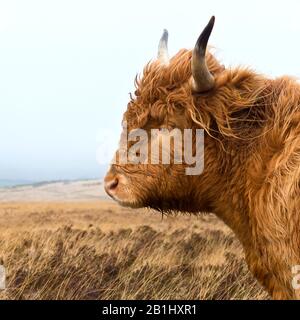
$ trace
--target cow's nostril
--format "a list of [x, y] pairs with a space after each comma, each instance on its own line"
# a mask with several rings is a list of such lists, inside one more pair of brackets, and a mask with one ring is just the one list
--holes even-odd
[[112, 181], [111, 182], [109, 188], [111, 190], [115, 189], [117, 187], [118, 183], [118, 179], [116, 178]]
[[116, 189], [118, 185], [119, 181], [118, 178], [115, 178], [111, 180], [105, 182], [105, 188], [108, 193]]

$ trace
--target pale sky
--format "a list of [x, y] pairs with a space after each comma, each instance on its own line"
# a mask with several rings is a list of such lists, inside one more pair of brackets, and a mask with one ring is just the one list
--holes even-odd
[[226, 65], [247, 65], [260, 72], [273, 77], [287, 74], [300, 76], [299, 58], [300, 54], [300, 2], [295, 0], [265, 1], [258, 0], [244, 1], [233, 0], [187, 1], [149, 1], [131, 0], [127, 1], [51, 0], [0, 0], [0, 179], [44, 180], [88, 178], [100, 177], [103, 169], [96, 160], [101, 157], [101, 145], [108, 132], [112, 131], [111, 145], [115, 144], [121, 128], [120, 123], [128, 101], [128, 94], [133, 88], [134, 77], [148, 61], [155, 58], [159, 39], [164, 27], [169, 30], [169, 52], [174, 55], [180, 48], [192, 48], [198, 36], [212, 15], [216, 15], [216, 23], [209, 43], [217, 48], [217, 56]]

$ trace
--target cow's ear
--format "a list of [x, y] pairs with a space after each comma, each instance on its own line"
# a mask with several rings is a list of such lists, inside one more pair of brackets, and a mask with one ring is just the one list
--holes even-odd
[[191, 64], [193, 80], [192, 82], [193, 90], [197, 92], [205, 92], [210, 90], [214, 87], [215, 81], [213, 76], [208, 69], [206, 62], [206, 50], [208, 41], [214, 25], [215, 19], [213, 15], [209, 22], [200, 35], [197, 41], [194, 49], [192, 55], [192, 59]]

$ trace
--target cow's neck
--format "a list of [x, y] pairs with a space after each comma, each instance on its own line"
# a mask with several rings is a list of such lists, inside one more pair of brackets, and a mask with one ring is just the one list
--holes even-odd
[[[244, 246], [249, 246], [251, 243], [251, 228], [249, 218], [249, 205], [246, 194], [247, 186], [247, 171], [241, 171], [240, 168], [245, 168], [249, 157], [249, 148], [246, 146], [232, 144], [224, 146], [215, 149], [218, 153], [214, 156], [217, 160], [216, 165], [210, 168], [208, 174], [214, 175], [214, 179], [217, 183], [212, 188], [213, 191], [211, 200], [212, 206], [212, 211], [232, 229]], [[218, 189], [214, 190], [218, 185]]]

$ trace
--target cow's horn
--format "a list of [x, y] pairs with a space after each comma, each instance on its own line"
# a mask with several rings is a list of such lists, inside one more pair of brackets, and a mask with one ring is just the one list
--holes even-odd
[[194, 49], [192, 55], [192, 61], [191, 63], [193, 79], [193, 89], [197, 92], [203, 92], [208, 91], [214, 87], [215, 80], [211, 73], [210, 73], [206, 64], [206, 57], [205, 59], [207, 45], [210, 35], [214, 25], [215, 19], [213, 15], [209, 22], [205, 28], [202, 32], [197, 41]]
[[166, 65], [169, 63], [168, 46], [168, 31], [165, 29], [164, 28], [162, 36], [159, 42], [158, 51], [158, 55], [157, 57], [160, 62], [165, 65]]

